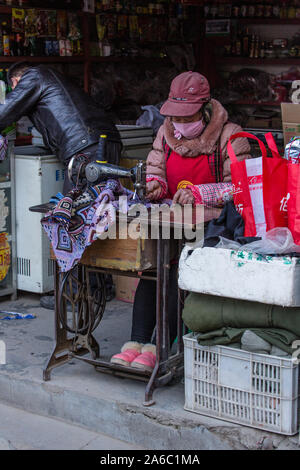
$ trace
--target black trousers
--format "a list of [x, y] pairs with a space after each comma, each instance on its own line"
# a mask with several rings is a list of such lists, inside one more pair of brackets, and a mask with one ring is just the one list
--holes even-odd
[[[147, 280], [141, 279], [138, 285], [135, 296], [133, 307], [132, 329], [131, 340], [144, 344], [152, 342], [154, 345], [156, 341], [155, 335], [153, 335], [156, 322], [156, 281]], [[168, 314], [170, 337], [170, 345], [172, 345], [177, 335], [177, 314], [178, 292], [178, 283], [177, 276], [178, 264], [171, 264], [169, 285], [168, 310]]]

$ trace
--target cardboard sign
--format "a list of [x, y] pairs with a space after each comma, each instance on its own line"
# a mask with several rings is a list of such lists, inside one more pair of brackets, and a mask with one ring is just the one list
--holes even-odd
[[1, 234], [0, 232], [0, 282], [4, 280], [7, 275], [9, 269], [11, 264], [11, 253], [10, 246], [7, 240], [7, 238], [8, 234], [6, 232], [2, 232]]
[[288, 103], [281, 103], [282, 123], [283, 130], [284, 136], [284, 145], [287, 145], [291, 138], [296, 136], [300, 136], [300, 104]]

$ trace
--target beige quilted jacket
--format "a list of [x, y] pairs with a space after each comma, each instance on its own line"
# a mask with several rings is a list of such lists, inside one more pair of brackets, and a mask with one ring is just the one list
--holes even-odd
[[[218, 140], [220, 137], [220, 144], [223, 161], [223, 182], [231, 182], [230, 161], [227, 152], [227, 143], [230, 136], [238, 132], [242, 131], [242, 128], [238, 125], [228, 121], [228, 113], [221, 104], [215, 100], [211, 100], [212, 106], [212, 115], [210, 121], [199, 138], [191, 139], [187, 139], [183, 137], [179, 140], [174, 137], [174, 127], [170, 118], [166, 118], [163, 124], [160, 128], [153, 144], [153, 147], [147, 158], [147, 175], [157, 176], [161, 179], [166, 180], [166, 172], [165, 159], [162, 141], [164, 137], [168, 146], [182, 156], [189, 157], [195, 157], [205, 154], [210, 155], [215, 151]], [[247, 138], [237, 138], [232, 143], [233, 148], [239, 161], [249, 158], [250, 146]]]

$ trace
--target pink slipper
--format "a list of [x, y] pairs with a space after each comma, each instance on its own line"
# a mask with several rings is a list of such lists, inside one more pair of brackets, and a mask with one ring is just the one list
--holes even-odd
[[147, 371], [152, 372], [156, 362], [156, 346], [152, 344], [147, 344], [143, 346], [141, 350], [141, 354], [137, 356], [138, 357], [131, 362], [131, 367]]
[[128, 342], [123, 345], [123, 346], [121, 350], [121, 353], [116, 354], [111, 358], [110, 362], [113, 363], [122, 365], [127, 366], [129, 366], [133, 360], [137, 358], [141, 353], [142, 344], [140, 344], [136, 342]]

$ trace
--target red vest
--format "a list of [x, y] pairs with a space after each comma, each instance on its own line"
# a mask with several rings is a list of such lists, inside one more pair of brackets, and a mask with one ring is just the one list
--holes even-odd
[[178, 189], [184, 188], [188, 185], [196, 185], [214, 183], [222, 181], [222, 175], [223, 165], [219, 144], [215, 153], [209, 156], [207, 155], [200, 155], [196, 157], [184, 157], [173, 151], [166, 143], [164, 138], [163, 140], [163, 146], [166, 162], [166, 176], [168, 187], [168, 195], [167, 197], [172, 199]]

